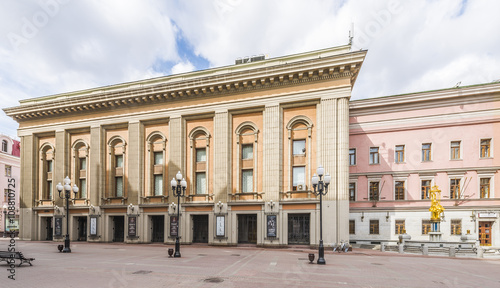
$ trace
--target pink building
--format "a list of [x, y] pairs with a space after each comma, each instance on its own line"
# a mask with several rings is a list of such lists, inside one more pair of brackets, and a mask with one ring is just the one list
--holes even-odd
[[[3, 236], [7, 227], [7, 231], [18, 231], [18, 222], [20, 187], [19, 188], [20, 180], [20, 142], [9, 137], [10, 136], [0, 135], [0, 186], [3, 192], [0, 197], [0, 206], [1, 210], [0, 223], [0, 232]], [[8, 217], [9, 207], [13, 207], [10, 210], [15, 212], [14, 223], [5, 223]]]
[[500, 82], [480, 85], [360, 100], [350, 102], [350, 236], [351, 243], [376, 243], [396, 239], [404, 230], [415, 240], [429, 240], [430, 222], [428, 191], [436, 184], [441, 191], [441, 203], [445, 209], [441, 229], [443, 241], [460, 241], [460, 236], [469, 232], [480, 240], [482, 246], [500, 246], [500, 225], [498, 220], [500, 212], [500, 153]]

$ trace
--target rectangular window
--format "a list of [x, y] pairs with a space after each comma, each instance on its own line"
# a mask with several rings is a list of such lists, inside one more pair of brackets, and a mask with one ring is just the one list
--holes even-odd
[[47, 160], [47, 172], [52, 172], [53, 170], [53, 161], [51, 160]]
[[115, 193], [116, 197], [123, 197], [123, 178], [121, 177], [115, 177]]
[[53, 187], [52, 181], [47, 181], [47, 200], [51, 200], [52, 199], [52, 195]]
[[460, 197], [460, 179], [456, 178], [457, 179], [450, 179], [450, 199], [459, 199]]
[[349, 183], [349, 200], [351, 201], [355, 201], [356, 187], [356, 183]]
[[450, 226], [451, 235], [461, 235], [461, 219], [452, 219], [451, 222], [451, 228]]
[[253, 144], [246, 144], [242, 145], [242, 160], [254, 159], [253, 158]]
[[115, 155], [115, 167], [123, 167], [123, 155]]
[[154, 195], [157, 196], [163, 195], [163, 175], [154, 175]]
[[294, 140], [293, 143], [293, 155], [295, 156], [300, 155], [304, 155], [305, 153], [305, 149], [306, 141], [304, 140]]
[[243, 170], [242, 173], [242, 192], [244, 193], [249, 192], [253, 192], [253, 170]]
[[2, 143], [2, 152], [7, 152], [8, 150], [8, 144], [6, 140], [3, 140]]
[[370, 229], [369, 234], [379, 234], [379, 220], [370, 220]]
[[351, 166], [356, 165], [356, 150], [355, 148], [351, 148], [350, 150], [349, 148], [349, 165]]
[[422, 235], [428, 235], [431, 230], [431, 224], [430, 220], [422, 220]]
[[405, 200], [404, 193], [405, 190], [404, 181], [396, 181], [395, 184], [395, 200]]
[[431, 143], [425, 143], [423, 144], [422, 145], [422, 160], [423, 162], [427, 161], [431, 161]]
[[379, 201], [379, 182], [370, 182], [369, 200]]
[[206, 176], [205, 172], [197, 172], [196, 175], [196, 194], [206, 194]]
[[5, 176], [10, 177], [11, 177], [12, 171], [12, 167], [9, 165], [5, 165]]
[[80, 168], [80, 170], [86, 170], [87, 164], [86, 158], [79, 158]]
[[206, 162], [206, 148], [197, 148], [196, 151], [196, 162]]
[[163, 155], [163, 151], [157, 151], [159, 152], [154, 152], [154, 165], [163, 165], [163, 157], [164, 159]]
[[86, 191], [87, 191], [86, 188], [86, 179], [80, 179], [80, 183], [78, 184], [80, 184], [79, 188], [80, 198], [85, 199], [87, 198]]
[[349, 220], [349, 234], [355, 234], [355, 220]]
[[480, 178], [480, 198], [490, 198], [490, 178]]
[[421, 183], [421, 198], [422, 200], [429, 199], [429, 192], [431, 188], [431, 180], [422, 180]]
[[480, 144], [481, 145], [480, 152], [480, 157], [482, 158], [486, 158], [490, 157], [490, 149], [491, 139], [481, 139]]
[[405, 220], [396, 220], [395, 223], [395, 234], [404, 234], [406, 232], [405, 227]]
[[395, 163], [403, 163], [405, 158], [405, 146], [403, 145], [397, 145], [395, 148]]
[[461, 145], [461, 141], [453, 141], [452, 140], [450, 150], [451, 148], [450, 155], [450, 159], [455, 160], [461, 159], [460, 152]]
[[370, 147], [369, 164], [379, 164], [379, 147]]
[[305, 183], [305, 167], [301, 166], [297, 167], [293, 167], [293, 177], [292, 182], [293, 190], [297, 190], [299, 185], [304, 185]]

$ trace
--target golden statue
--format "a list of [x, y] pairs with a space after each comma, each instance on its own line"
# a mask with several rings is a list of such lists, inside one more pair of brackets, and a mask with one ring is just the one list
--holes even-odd
[[440, 196], [441, 190], [439, 190], [437, 185], [434, 185], [430, 191], [431, 207], [430, 206], [429, 210], [431, 213], [431, 221], [440, 221], [441, 219], [441, 213], [445, 210], [441, 204], [440, 203]]

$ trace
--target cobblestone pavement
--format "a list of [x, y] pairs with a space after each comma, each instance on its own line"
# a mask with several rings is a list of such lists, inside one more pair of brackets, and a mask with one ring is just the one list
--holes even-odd
[[[160, 244], [128, 244], [71, 242], [72, 253], [58, 253], [56, 242], [40, 242], [16, 241], [16, 249], [28, 257], [36, 258], [32, 266], [25, 264], [15, 268], [15, 280], [9, 280], [9, 266], [4, 262], [0, 263], [0, 287], [111, 287], [286, 287], [500, 287], [500, 260], [492, 259], [470, 259], [404, 255], [359, 249], [346, 253], [325, 252], [326, 265], [309, 264], [308, 253], [314, 253], [317, 259], [317, 252], [307, 248], [271, 249], [264, 249], [253, 247], [221, 247], [194, 245], [181, 245], [182, 258], [168, 258], [167, 249], [174, 247]], [[9, 241], [0, 239], [0, 250], [6, 250]]]

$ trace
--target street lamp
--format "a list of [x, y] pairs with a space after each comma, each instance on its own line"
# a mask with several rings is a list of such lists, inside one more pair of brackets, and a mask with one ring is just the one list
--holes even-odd
[[187, 183], [183, 177], [180, 171], [176, 174], [176, 177], [171, 180], [171, 185], [173, 192], [174, 197], [178, 197], [177, 211], [177, 232], [175, 246], [175, 250], [174, 257], [181, 257], [180, 250], [179, 235], [180, 231], [179, 227], [180, 215], [180, 197], [184, 197], [184, 195], [187, 185]]
[[[69, 230], [69, 199], [71, 199], [71, 192], [72, 190], [75, 194], [75, 199], [79, 189], [75, 184], [72, 188], [71, 185], [71, 180], [67, 175], [66, 178], [62, 181], [64, 182], [64, 186], [59, 183], [56, 186], [57, 189], [59, 193], [59, 197], [62, 199], [66, 199], [66, 218], [67, 226], [65, 238], [64, 248], [62, 252], [66, 253], [70, 253], [71, 251], [70, 247]], [[64, 197], [61, 196], [61, 192], [64, 190], [65, 192]]]
[[312, 178], [313, 189], [314, 189], [313, 193], [320, 196], [320, 233], [319, 254], [317, 264], [326, 264], [324, 257], [324, 249], [322, 235], [322, 196], [327, 194], [329, 185], [331, 180], [331, 176], [327, 173], [324, 178], [324, 182], [322, 179], [324, 172], [324, 168], [320, 165], [317, 169], [317, 174], [314, 174]]

